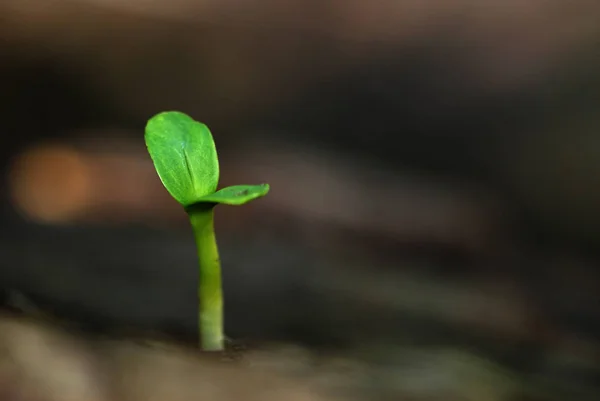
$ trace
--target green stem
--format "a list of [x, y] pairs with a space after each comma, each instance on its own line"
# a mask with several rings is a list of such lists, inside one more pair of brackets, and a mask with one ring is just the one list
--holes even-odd
[[199, 304], [199, 331], [202, 350], [213, 351], [219, 351], [224, 349], [223, 319], [223, 302], [220, 260], [214, 230], [214, 208], [212, 204], [203, 206], [196, 206], [187, 210], [193, 228], [199, 259], [199, 284], [198, 288]]

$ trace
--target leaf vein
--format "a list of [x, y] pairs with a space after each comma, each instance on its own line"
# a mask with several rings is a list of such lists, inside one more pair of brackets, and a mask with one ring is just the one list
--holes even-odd
[[196, 192], [196, 181], [190, 163], [188, 154], [185, 146], [182, 147], [182, 149], [184, 158], [184, 164], [189, 176], [191, 180], [192, 187], [194, 191], [195, 194]]

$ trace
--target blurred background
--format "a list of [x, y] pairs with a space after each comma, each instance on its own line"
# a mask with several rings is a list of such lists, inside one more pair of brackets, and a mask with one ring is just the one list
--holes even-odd
[[[0, 291], [6, 325], [23, 315], [74, 331], [74, 342], [100, 335], [167, 339], [179, 345], [196, 342], [196, 250], [186, 214], [162, 187], [146, 151], [142, 133], [147, 119], [163, 110], [180, 110], [210, 126], [221, 160], [221, 185], [270, 182], [271, 194], [245, 207], [219, 207], [216, 224], [224, 271], [227, 335], [257, 348], [285, 343], [320, 361], [335, 355], [364, 367], [357, 378], [341, 371], [336, 391], [351, 390], [357, 399], [456, 400], [600, 400], [600, 3], [588, 0], [471, 1], [463, 0], [286, 1], [136, 0], [1, 0], [0, 5]], [[12, 356], [21, 338], [11, 325], [0, 337], [0, 387], [15, 389]], [[56, 360], [31, 353], [35, 365], [58, 371]]]

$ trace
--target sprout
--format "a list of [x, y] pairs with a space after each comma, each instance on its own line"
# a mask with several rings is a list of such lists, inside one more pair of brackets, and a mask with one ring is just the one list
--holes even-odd
[[224, 349], [223, 318], [223, 302], [220, 260], [214, 230], [214, 207], [219, 204], [234, 205], [241, 205], [267, 194], [269, 190], [269, 184], [253, 185], [238, 185], [224, 188], [217, 191], [219, 176], [219, 164], [214, 140], [207, 126], [194, 120], [184, 113], [171, 111], [157, 114], [148, 121], [145, 130], [145, 142], [156, 170], [165, 188], [185, 209], [190, 219], [197, 247], [199, 262], [199, 283], [198, 287], [199, 305], [199, 331], [201, 349], [209, 351], [218, 351]]

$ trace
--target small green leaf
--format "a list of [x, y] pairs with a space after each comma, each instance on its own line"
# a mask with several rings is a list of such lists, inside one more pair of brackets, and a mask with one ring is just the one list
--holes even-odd
[[163, 184], [170, 194], [180, 203], [185, 206], [192, 204], [207, 195], [214, 193], [217, 187], [219, 178], [219, 167], [217, 154], [213, 138], [207, 126], [194, 120], [185, 113], [171, 111], [157, 114], [148, 121], [145, 130], [145, 142], [158, 174]]
[[212, 203], [230, 205], [242, 205], [251, 201], [257, 198], [265, 196], [269, 191], [270, 188], [268, 184], [262, 184], [258, 185], [237, 185], [224, 188], [218, 191], [203, 197], [197, 200], [197, 203]]

